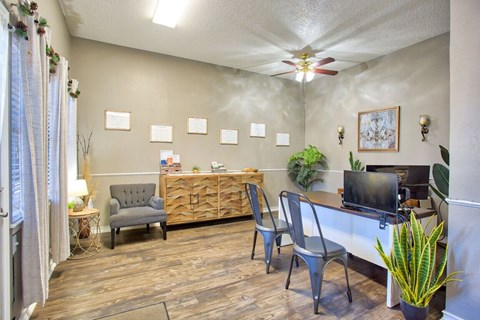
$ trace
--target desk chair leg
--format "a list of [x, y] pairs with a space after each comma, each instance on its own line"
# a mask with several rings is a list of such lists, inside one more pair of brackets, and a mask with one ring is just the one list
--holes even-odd
[[323, 278], [323, 272], [326, 265], [317, 259], [318, 258], [313, 259], [309, 259], [306, 256], [306, 262], [308, 266], [310, 277], [312, 293], [314, 304], [314, 313], [318, 315], [318, 309], [322, 286]]
[[115, 229], [111, 229], [111, 249], [114, 249], [115, 245]]
[[146, 224], [147, 233], [149, 233], [150, 229], [149, 224]]
[[254, 232], [253, 246], [251, 256], [251, 260], [255, 259], [254, 258], [255, 253], [255, 249], [257, 237], [258, 232], [256, 229]]
[[275, 234], [271, 232], [263, 232], [262, 235], [263, 235], [264, 245], [265, 257], [266, 269], [266, 273], [269, 274], [269, 269], [271, 262], [272, 255], [273, 249], [273, 245], [275, 237]]
[[282, 234], [281, 234], [277, 236], [275, 240], [276, 240], [276, 242], [278, 254], [280, 254], [281, 245], [282, 239]]
[[347, 289], [347, 296], [350, 303], [352, 302], [352, 295], [349, 283], [348, 270], [348, 263], [347, 256], [346, 254], [343, 260], [342, 258], [342, 261], [344, 265], [346, 279]]
[[120, 228], [117, 228], [116, 231], [117, 236], [118, 235], [120, 231]]
[[293, 264], [294, 260], [297, 259], [297, 263], [298, 263], [298, 259], [296, 255], [294, 254], [292, 254], [290, 266], [289, 271], [286, 282], [285, 289], [287, 289], [289, 288], [291, 272], [292, 272]]

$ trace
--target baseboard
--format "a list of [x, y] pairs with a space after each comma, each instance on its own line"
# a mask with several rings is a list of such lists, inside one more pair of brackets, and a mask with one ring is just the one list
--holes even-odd
[[444, 310], [443, 311], [442, 310], [443, 314], [442, 320], [464, 320], [463, 318], [459, 317], [456, 316]]

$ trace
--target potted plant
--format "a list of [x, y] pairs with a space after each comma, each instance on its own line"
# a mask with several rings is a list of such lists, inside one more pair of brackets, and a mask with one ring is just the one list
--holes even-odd
[[74, 203], [71, 201], [69, 201], [67, 205], [68, 205], [68, 212], [69, 214], [73, 214]]
[[195, 164], [192, 168], [192, 173], [195, 173], [196, 174], [200, 172], [200, 167], [196, 165]]
[[356, 160], [353, 158], [353, 154], [351, 150], [349, 153], [349, 161], [351, 168], [352, 171], [363, 171], [365, 168], [362, 164], [360, 160]]
[[[431, 183], [430, 186], [431, 188], [439, 198], [447, 203], [446, 199], [449, 193], [449, 168], [444, 165], [439, 163], [434, 163], [432, 169], [432, 173], [435, 183], [434, 187]], [[444, 147], [440, 145], [441, 156], [443, 160], [448, 167], [449, 164], [449, 151]]]
[[393, 235], [393, 246], [389, 256], [385, 253], [381, 244], [378, 239], [375, 247], [392, 276], [399, 285], [401, 290], [401, 309], [404, 315], [407, 320], [413, 319], [418, 320], [427, 318], [429, 303], [436, 291], [448, 282], [461, 280], [454, 277], [458, 272], [452, 272], [443, 277], [445, 271], [447, 259], [448, 247], [445, 248], [445, 252], [441, 258], [439, 266], [435, 264], [436, 258], [436, 254], [437, 242], [443, 231], [443, 222], [434, 228], [430, 235], [426, 235], [421, 224], [415, 217], [415, 212], [410, 213], [410, 224], [403, 223], [400, 228], [395, 228]]
[[323, 180], [317, 176], [319, 173], [316, 168], [327, 169], [326, 157], [314, 146], [310, 145], [303, 150], [292, 155], [289, 159], [287, 169], [289, 177], [295, 182], [302, 186], [305, 191], [309, 191], [314, 182]]

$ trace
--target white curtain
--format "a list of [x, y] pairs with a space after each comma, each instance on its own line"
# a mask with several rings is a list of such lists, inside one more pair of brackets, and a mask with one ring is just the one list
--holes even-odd
[[48, 123], [49, 159], [48, 164], [49, 180], [50, 220], [50, 242], [52, 258], [53, 262], [57, 263], [67, 259], [69, 255], [69, 240], [67, 202], [68, 175], [67, 174], [67, 130], [68, 126], [67, 93], [67, 82], [68, 62], [61, 56], [55, 73], [51, 75], [49, 86], [49, 118]]
[[[67, 141], [67, 161], [68, 181], [69, 183], [77, 180], [78, 175], [77, 152], [77, 98], [71, 97], [69, 94], [67, 98], [68, 106], [68, 110]], [[78, 81], [72, 78], [70, 87], [72, 92], [76, 92], [78, 88]]]
[[0, 4], [0, 136], [3, 132], [2, 128], [4, 120], [4, 113], [7, 96], [6, 95], [7, 88], [8, 68], [8, 30], [8, 13], [4, 6]]
[[49, 254], [49, 224], [47, 190], [47, 111], [48, 102], [47, 95], [48, 71], [48, 62], [46, 54], [46, 41], [44, 36], [39, 36], [34, 20], [39, 17], [27, 16], [20, 19], [28, 26], [29, 34], [29, 40], [20, 39], [21, 61], [23, 84], [24, 119], [22, 126], [26, 133], [22, 138], [22, 149], [20, 153], [22, 170], [21, 186], [22, 190], [22, 201], [24, 209], [22, 256], [22, 274], [24, 307], [34, 303], [44, 304], [48, 294]]

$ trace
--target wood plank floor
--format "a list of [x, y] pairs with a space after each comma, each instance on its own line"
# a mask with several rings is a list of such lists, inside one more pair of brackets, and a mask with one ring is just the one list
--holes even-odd
[[[120, 232], [115, 250], [109, 249], [109, 234], [102, 234], [104, 247], [98, 255], [81, 260], [70, 260], [60, 263], [56, 268], [50, 281], [49, 297], [44, 307], [38, 305], [30, 319], [92, 319], [118, 312], [165, 301], [171, 319], [385, 319], [403, 319], [399, 306], [390, 310], [385, 304], [386, 289], [385, 284], [386, 274], [385, 270], [355, 257], [349, 260], [349, 274], [354, 303], [349, 303], [345, 291], [345, 280], [343, 267], [335, 262], [328, 266], [325, 274], [320, 303], [319, 315], [314, 315], [308, 274], [305, 263], [293, 270], [289, 291], [284, 288], [289, 264], [291, 247], [284, 247], [280, 255], [274, 252], [270, 274], [265, 274], [263, 243], [259, 235], [255, 259], [250, 260], [254, 223], [251, 219], [220, 224], [189, 228], [178, 228], [169, 231], [167, 241], [162, 240], [160, 229], [154, 226], [148, 234], [145, 228]], [[439, 319], [444, 308], [445, 293], [441, 290], [434, 299], [430, 308], [429, 319]]]

